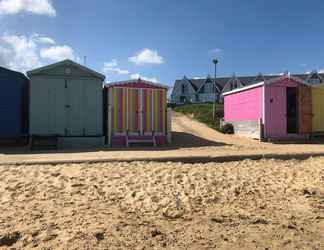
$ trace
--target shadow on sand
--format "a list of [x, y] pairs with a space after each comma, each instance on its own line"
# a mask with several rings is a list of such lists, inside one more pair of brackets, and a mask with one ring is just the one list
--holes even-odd
[[182, 148], [212, 147], [219, 146], [224, 146], [229, 145], [221, 142], [211, 141], [188, 133], [182, 132], [172, 132], [172, 143], [167, 145], [155, 147], [141, 146], [133, 146], [129, 148], [111, 148], [106, 146], [102, 147], [94, 148], [67, 149], [57, 150], [35, 150], [31, 151], [28, 146], [24, 146], [0, 147], [0, 153], [5, 154], [39, 154], [62, 153], [79, 153], [107, 151], [107, 152], [112, 151], [110, 152], [117, 151], [144, 151], [142, 150], [151, 151], [159, 151], [174, 150]]

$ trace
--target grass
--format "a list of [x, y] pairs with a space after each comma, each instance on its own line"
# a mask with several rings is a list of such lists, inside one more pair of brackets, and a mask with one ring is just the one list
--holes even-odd
[[222, 104], [217, 104], [216, 109], [217, 110], [216, 115], [216, 120], [213, 120], [213, 104], [211, 103], [205, 103], [203, 104], [188, 104], [174, 108], [175, 111], [178, 112], [188, 115], [192, 115], [194, 119], [198, 120], [200, 122], [204, 123], [208, 126], [218, 131], [220, 131], [220, 129], [219, 122], [222, 117], [223, 119], [223, 113], [224, 113]]

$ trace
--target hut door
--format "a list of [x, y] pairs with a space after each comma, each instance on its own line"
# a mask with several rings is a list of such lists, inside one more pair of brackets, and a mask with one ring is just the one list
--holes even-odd
[[312, 89], [312, 132], [324, 132], [324, 89], [315, 87], [313, 88]]
[[166, 106], [164, 105], [166, 102], [166, 94], [165, 90], [157, 89], [143, 89], [142, 100], [142, 106], [143, 114], [142, 118], [143, 130], [144, 135], [151, 135], [153, 132], [158, 134], [161, 133], [165, 133], [166, 127]]
[[157, 89], [159, 90], [153, 90], [153, 128], [154, 132], [159, 133], [164, 133], [165, 131], [165, 124], [166, 126], [165, 120], [166, 112], [166, 108], [164, 104], [165, 103], [166, 103], [165, 97], [166, 98], [165, 94], [165, 90]]
[[124, 88], [113, 88], [113, 108], [114, 106], [113, 113], [113, 130], [114, 134], [124, 134], [126, 130], [126, 89]]
[[129, 133], [130, 134], [140, 135], [140, 90], [138, 89], [128, 88], [127, 91], [127, 129]]
[[286, 91], [287, 99], [287, 133], [297, 133], [298, 127], [298, 114], [297, 109], [298, 107], [297, 102], [298, 104], [297, 92], [297, 88], [293, 87], [287, 87], [287, 93]]
[[298, 100], [299, 120], [299, 133], [308, 133], [312, 132], [312, 95], [311, 88], [307, 86], [300, 86], [298, 89]]
[[142, 111], [143, 109], [142, 121], [143, 127], [142, 125], [143, 130], [143, 134], [146, 135], [152, 134], [153, 130], [154, 129], [152, 125], [153, 123], [153, 113], [152, 109], [153, 105], [153, 98], [152, 93], [153, 95], [153, 90], [151, 89], [143, 89], [142, 92]]
[[82, 85], [80, 81], [81, 80], [66, 80], [65, 84], [66, 92], [67, 95], [65, 107], [66, 113], [65, 113], [67, 118], [66, 119], [67, 123], [65, 132], [67, 136], [81, 136], [83, 133], [82, 110], [81, 106], [82, 96]]

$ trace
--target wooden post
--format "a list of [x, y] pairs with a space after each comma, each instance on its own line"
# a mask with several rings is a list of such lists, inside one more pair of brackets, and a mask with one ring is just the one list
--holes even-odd
[[172, 110], [171, 108], [167, 108], [167, 142], [170, 144], [172, 141]]
[[112, 95], [113, 90], [112, 88], [108, 88], [108, 103], [107, 101], [108, 106], [107, 113], [108, 111], [107, 118], [108, 116], [107, 126], [108, 144], [111, 147], [112, 128], [113, 124], [112, 122], [112, 118], [113, 106], [112, 107], [113, 93]]

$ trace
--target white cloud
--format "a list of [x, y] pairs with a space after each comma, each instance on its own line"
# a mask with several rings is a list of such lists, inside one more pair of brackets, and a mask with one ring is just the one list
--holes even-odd
[[211, 54], [220, 54], [222, 51], [223, 50], [219, 48], [215, 48], [211, 50], [208, 52]]
[[29, 36], [23, 35], [20, 36], [16, 35], [10, 35], [5, 33], [2, 35], [0, 35], [0, 65], [11, 69], [24, 72], [32, 69], [37, 68], [46, 64], [65, 59], [70, 59], [75, 60], [79, 62], [80, 60], [75, 54], [72, 48], [66, 45], [60, 46], [54, 46], [46, 47], [56, 42], [53, 39], [46, 36], [42, 36], [35, 34]]
[[43, 36], [36, 36], [35, 39], [36, 42], [43, 44], [47, 44], [52, 45], [56, 44], [55, 40], [49, 37]]
[[106, 74], [110, 72], [114, 72], [121, 75], [129, 74], [130, 72], [127, 70], [120, 69], [118, 66], [117, 68], [118, 64], [118, 63], [116, 59], [113, 59], [113, 60], [109, 62], [105, 62], [103, 67], [102, 71]]
[[35, 14], [42, 15], [56, 16], [56, 11], [53, 6], [51, 0], [1, 0], [0, 3], [0, 14], [4, 14], [13, 15], [22, 12], [27, 12]]
[[146, 48], [141, 51], [140, 51], [133, 56], [131, 57], [129, 57], [129, 61], [139, 65], [142, 64], [160, 64], [164, 63], [164, 58], [157, 53], [159, 52]]
[[154, 78], [152, 78], [139, 75], [141, 74], [135, 73], [137, 74], [131, 74], [131, 79], [138, 79], [140, 78], [144, 80], [156, 83], [158, 82], [157, 78], [152, 77]]
[[64, 45], [62, 46], [52, 46], [48, 48], [42, 48], [40, 52], [40, 54], [41, 58], [55, 61], [59, 61], [67, 59], [76, 60], [80, 60], [75, 56], [74, 51], [70, 46]]
[[4, 34], [0, 39], [0, 62], [3, 66], [11, 68], [15, 70], [23, 71], [27, 70], [41, 66], [41, 65], [37, 51], [37, 45], [31, 37], [10, 35]]

